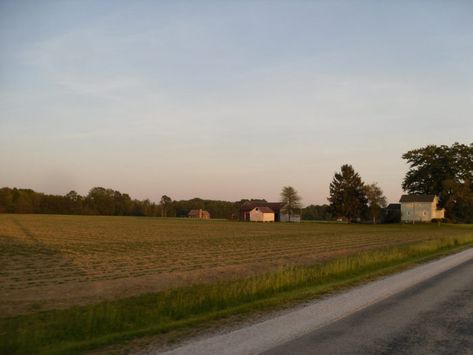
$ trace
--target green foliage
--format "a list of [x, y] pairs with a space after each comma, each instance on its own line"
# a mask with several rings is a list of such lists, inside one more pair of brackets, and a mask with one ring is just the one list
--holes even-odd
[[161, 216], [163, 217], [167, 217], [167, 215], [168, 211], [171, 206], [172, 202], [172, 200], [169, 196], [165, 195], [164, 194], [161, 198], [160, 202], [161, 210]]
[[71, 352], [75, 349], [89, 349], [95, 346], [125, 339], [131, 336], [154, 334], [178, 328], [183, 325], [197, 323], [247, 309], [257, 309], [269, 304], [275, 305], [298, 297], [302, 294], [313, 296], [329, 290], [336, 284], [342, 284], [375, 274], [381, 270], [416, 261], [445, 251], [472, 244], [473, 238], [471, 234], [463, 237], [448, 238], [360, 253], [352, 256], [342, 257], [313, 266], [283, 268], [278, 271], [239, 280], [193, 286], [86, 306], [74, 307], [70, 309], [42, 312], [29, 315], [0, 319], [0, 353], [11, 354]]
[[473, 223], [473, 184], [468, 181], [462, 182], [464, 183], [454, 181], [450, 179], [443, 182], [443, 195], [447, 196], [444, 202], [444, 206], [448, 212], [447, 217], [454, 221], [465, 223]]
[[381, 209], [386, 207], [387, 203], [386, 198], [383, 193], [382, 189], [376, 184], [378, 183], [374, 183], [369, 185], [365, 185], [365, 192], [368, 202], [368, 214], [374, 224], [380, 217]]
[[284, 208], [284, 212], [288, 213], [289, 218], [289, 222], [291, 220], [291, 216], [294, 214], [295, 210], [299, 210], [302, 206], [301, 205], [301, 198], [296, 190], [291, 186], [284, 186], [281, 192], [281, 201], [285, 204]]
[[142, 200], [131, 199], [129, 195], [109, 188], [97, 187], [92, 188], [86, 196], [82, 196], [73, 190], [64, 196], [39, 193], [30, 189], [0, 188], [0, 213], [33, 213], [56, 214], [103, 215], [125, 216], [176, 217], [186, 217], [191, 209], [203, 209], [209, 211], [212, 218], [225, 218], [229, 219], [238, 214], [239, 208], [244, 201], [235, 202], [207, 200], [196, 198], [190, 200], [174, 201], [165, 194], [158, 205], [148, 199]]
[[358, 173], [356, 173], [351, 165], [346, 164], [341, 167], [341, 173], [335, 173], [334, 178], [330, 186], [330, 197], [328, 198], [333, 213], [338, 217], [343, 217], [351, 221], [351, 220], [363, 218], [367, 210], [367, 203], [368, 201], [365, 194], [365, 187], [363, 182]]
[[409, 151], [402, 156], [409, 165], [409, 170], [406, 174], [402, 186], [405, 191], [414, 194], [432, 194], [439, 195], [440, 199], [440, 207], [445, 207], [449, 219], [460, 222], [473, 222], [473, 210], [472, 206], [473, 194], [473, 143], [469, 145], [455, 143], [451, 146], [441, 145], [442, 146], [430, 145]]
[[17, 213], [37, 213], [41, 211], [41, 196], [32, 190], [30, 189], [16, 189], [2, 188], [0, 191], [0, 212]]
[[216, 200], [206, 200], [198, 198], [192, 198], [194, 199], [187, 200], [173, 201], [170, 211], [168, 215], [172, 216], [181, 217], [187, 217], [190, 210], [195, 209], [200, 209], [207, 210], [210, 214], [212, 218], [217, 218], [232, 219], [233, 216], [238, 216], [240, 205], [244, 202], [235, 202]]
[[302, 209], [302, 219], [305, 220], [330, 220], [333, 218], [332, 214], [330, 210], [330, 206], [326, 205], [310, 205]]
[[12, 189], [6, 188], [1, 188], [0, 191], [0, 213], [12, 213], [14, 212], [14, 208], [13, 193]]

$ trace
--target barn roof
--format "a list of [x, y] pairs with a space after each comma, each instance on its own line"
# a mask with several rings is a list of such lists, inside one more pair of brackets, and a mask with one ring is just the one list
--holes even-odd
[[401, 203], [418, 202], [434, 202], [436, 196], [434, 195], [428, 195], [415, 194], [411, 195], [402, 195], [401, 199], [400, 200]]
[[240, 210], [241, 211], [250, 211], [257, 207], [269, 207], [272, 211], [273, 212], [279, 212], [285, 205], [285, 203], [277, 202], [264, 202], [252, 201], [248, 201], [241, 205]]
[[264, 206], [258, 206], [254, 208], [258, 208], [258, 210], [264, 213], [274, 213], [274, 212], [271, 208]]

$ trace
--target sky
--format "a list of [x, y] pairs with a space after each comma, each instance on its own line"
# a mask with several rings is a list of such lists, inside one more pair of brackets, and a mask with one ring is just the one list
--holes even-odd
[[85, 195], [92, 186], [108, 187], [157, 202], [164, 193], [175, 199], [204, 198], [236, 201], [246, 197], [278, 200], [282, 186], [291, 185], [299, 191], [305, 205], [326, 203], [332, 178], [344, 163], [351, 164], [366, 183], [378, 182], [390, 202], [397, 202], [402, 193], [401, 184], [408, 167], [401, 157], [406, 151], [431, 144], [473, 143], [473, 2], [469, 1], [105, 1], [42, 1], [0, 0], [0, 186], [27, 187], [41, 192], [63, 194], [73, 190]]

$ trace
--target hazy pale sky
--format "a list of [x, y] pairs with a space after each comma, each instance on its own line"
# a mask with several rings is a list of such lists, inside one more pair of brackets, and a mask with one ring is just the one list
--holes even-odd
[[304, 204], [325, 203], [332, 175], [345, 163], [351, 163], [367, 183], [378, 182], [392, 203], [400, 199], [402, 179], [408, 167], [400, 157], [407, 150], [429, 144], [471, 143], [473, 139], [473, 1], [47, 1], [1, 1], [0, 9], [0, 186], [30, 187], [38, 191], [63, 194], [73, 189], [84, 195], [93, 186], [112, 187], [137, 198], [159, 199], [163, 193], [180, 200], [195, 197], [230, 200], [254, 197], [277, 200], [282, 186], [293, 185], [302, 195]]

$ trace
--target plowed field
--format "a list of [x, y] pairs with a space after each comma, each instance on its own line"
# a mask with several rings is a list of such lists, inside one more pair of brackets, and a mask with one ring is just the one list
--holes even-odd
[[167, 289], [192, 283], [213, 282], [218, 280], [239, 278], [269, 271], [288, 265], [312, 264], [341, 255], [353, 254], [358, 251], [458, 235], [471, 234], [471, 229], [448, 225], [358, 225], [315, 223], [287, 224], [280, 223], [266, 224], [178, 219], [87, 216], [25, 215], [0, 215], [0, 312], [2, 316], [33, 312], [44, 309], [60, 308]]

